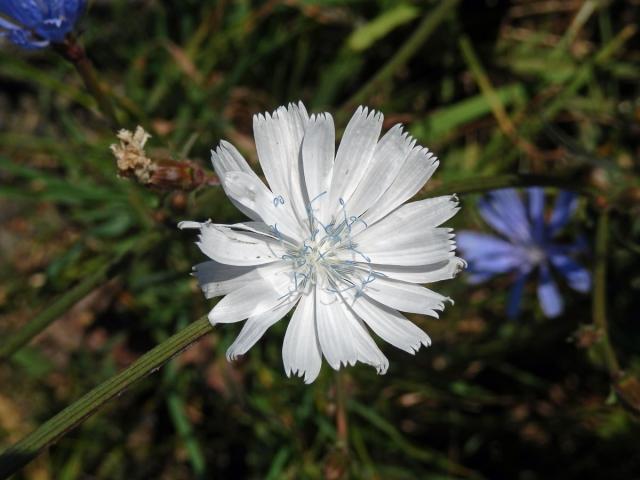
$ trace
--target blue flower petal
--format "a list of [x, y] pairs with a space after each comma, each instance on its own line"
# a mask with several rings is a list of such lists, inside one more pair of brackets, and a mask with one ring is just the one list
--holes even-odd
[[[468, 270], [470, 274], [475, 275], [476, 284], [482, 278], [486, 279], [495, 274], [508, 272], [521, 267], [529, 261], [522, 249], [500, 238], [491, 235], [467, 231], [461, 231], [456, 238], [458, 247], [461, 251], [463, 257], [469, 264]], [[483, 277], [478, 277], [478, 275], [483, 275]]]
[[29, 28], [34, 28], [43, 20], [42, 11], [42, 7], [37, 0], [2, 0], [0, 3], [0, 13], [1, 13], [15, 20], [24, 27]]
[[24, 48], [32, 49], [45, 47], [51, 42], [62, 42], [67, 34], [72, 30], [83, 11], [85, 6], [85, 0], [0, 0], [0, 13], [8, 18], [0, 19], [0, 36], [6, 37], [13, 43]]
[[542, 264], [540, 268], [540, 277], [539, 284], [537, 289], [538, 297], [542, 310], [545, 316], [551, 318], [559, 316], [562, 312], [564, 307], [563, 301], [557, 286], [551, 275], [551, 272], [546, 264]]
[[537, 242], [542, 242], [544, 235], [544, 220], [545, 222], [544, 214], [545, 200], [544, 189], [540, 187], [534, 187], [527, 189], [528, 197], [528, 207], [529, 217], [532, 227], [533, 238]]
[[551, 237], [557, 233], [567, 224], [577, 205], [577, 197], [574, 193], [566, 191], [561, 191], [557, 197], [551, 217], [548, 223], [548, 235]]
[[502, 189], [493, 191], [488, 194], [479, 201], [478, 206], [479, 212], [488, 224], [498, 232], [517, 243], [525, 243], [531, 241], [531, 226], [528, 221], [525, 209], [521, 199], [515, 189]]
[[571, 258], [565, 255], [558, 254], [550, 256], [550, 260], [553, 265], [566, 279], [570, 287], [575, 290], [584, 293], [588, 292], [591, 288], [591, 276], [588, 270], [587, 270], [576, 262]]

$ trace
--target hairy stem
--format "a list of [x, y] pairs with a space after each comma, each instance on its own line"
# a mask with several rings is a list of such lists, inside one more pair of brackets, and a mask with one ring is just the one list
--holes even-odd
[[136, 382], [159, 369], [163, 364], [208, 333], [212, 328], [207, 318], [203, 317], [182, 330], [145, 354], [124, 370], [104, 382], [86, 394], [42, 425], [23, 439], [0, 454], [0, 478], [6, 478], [20, 469], [38, 455], [40, 451], [61, 437], [89, 417], [108, 401], [121, 393]]

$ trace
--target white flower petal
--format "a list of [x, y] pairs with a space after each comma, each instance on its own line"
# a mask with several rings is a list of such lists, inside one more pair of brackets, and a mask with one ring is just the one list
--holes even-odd
[[349, 327], [351, 339], [355, 346], [357, 355], [357, 360], [361, 362], [372, 366], [376, 368], [378, 374], [385, 374], [388, 368], [389, 364], [388, 360], [371, 337], [362, 321], [349, 309], [345, 311], [347, 319], [345, 327]]
[[340, 199], [347, 202], [360, 182], [370, 163], [380, 135], [383, 121], [383, 115], [373, 110], [369, 111], [366, 107], [359, 107], [349, 122], [342, 137], [336, 156], [327, 203], [325, 203], [323, 218], [327, 218], [338, 213], [341, 207]]
[[225, 192], [235, 206], [246, 215], [253, 220], [260, 220], [260, 216], [254, 211], [248, 208], [241, 203], [237, 202], [233, 196], [228, 192], [224, 184], [223, 179], [229, 172], [238, 171], [243, 172], [252, 177], [253, 183], [260, 183], [266, 189], [262, 182], [235, 147], [226, 141], [222, 141], [215, 151], [211, 150], [211, 161]]
[[[333, 119], [329, 113], [311, 116], [306, 130], [302, 146], [302, 154], [304, 174], [309, 201], [316, 199], [327, 192], [331, 178], [335, 153], [335, 129]], [[314, 208], [317, 204], [322, 205], [324, 198], [319, 203], [313, 202], [310, 207]], [[319, 219], [325, 224], [329, 219]]]
[[404, 202], [415, 195], [425, 184], [438, 167], [439, 163], [436, 157], [427, 149], [422, 147], [417, 146], [412, 149], [397, 176], [385, 192], [363, 216], [362, 219], [369, 225], [371, 225], [395, 209]]
[[375, 237], [368, 232], [371, 228], [363, 232], [368, 235], [362, 239], [358, 236], [357, 243], [358, 250], [362, 255], [351, 250], [343, 250], [338, 252], [337, 257], [346, 261], [362, 262], [364, 256], [366, 261], [375, 264], [383, 264], [401, 266], [427, 265], [446, 260], [454, 256], [455, 246], [454, 236], [451, 228], [435, 228], [431, 227], [415, 228], [413, 226], [409, 229], [405, 228], [392, 233], [383, 231]]
[[269, 310], [297, 301], [299, 294], [289, 294], [288, 288], [291, 282], [288, 271], [281, 271], [260, 280], [249, 283], [225, 296], [209, 313], [209, 320], [212, 325], [220, 323], [232, 323], [244, 320], [249, 317], [261, 314]]
[[237, 359], [238, 356], [243, 355], [260, 339], [269, 328], [285, 316], [294, 306], [295, 302], [289, 302], [275, 308], [254, 316], [249, 317], [246, 321], [238, 336], [226, 352], [227, 359], [230, 361]]
[[333, 369], [338, 370], [342, 364], [347, 365], [354, 365], [358, 358], [356, 348], [347, 325], [348, 320], [347, 316], [348, 308], [339, 296], [320, 288], [316, 288], [316, 326], [318, 337], [322, 352], [328, 363]]
[[194, 275], [197, 279], [200, 287], [207, 298], [212, 298], [224, 295], [244, 286], [250, 282], [260, 280], [269, 276], [276, 272], [288, 269], [288, 265], [281, 261], [278, 261], [261, 266], [241, 266], [224, 264], [214, 261], [207, 261], [194, 266]]
[[429, 315], [438, 318], [437, 310], [442, 311], [445, 307], [444, 302], [449, 301], [453, 303], [451, 299], [419, 285], [380, 277], [376, 277], [371, 283], [367, 284], [364, 290], [364, 294], [382, 304], [394, 309], [405, 312]]
[[455, 215], [460, 209], [457, 196], [451, 195], [426, 199], [406, 204], [392, 212], [379, 221], [370, 226], [365, 222], [356, 222], [352, 229], [352, 235], [358, 243], [366, 242], [366, 238], [393, 235], [398, 231], [417, 228], [435, 227], [440, 225]]
[[200, 240], [197, 244], [203, 253], [217, 262], [231, 265], [246, 266], [265, 264], [281, 260], [286, 251], [280, 243], [272, 238], [254, 233], [236, 231], [213, 224], [203, 224], [200, 231]]
[[303, 295], [287, 327], [282, 350], [284, 368], [287, 376], [296, 375], [304, 377], [305, 383], [311, 383], [316, 379], [321, 369], [322, 357], [316, 329], [315, 302], [315, 293], [313, 292], [307, 295]]
[[415, 140], [407, 133], [403, 132], [402, 125], [397, 124], [384, 135], [377, 144], [370, 164], [348, 203], [347, 208], [349, 215], [358, 217], [373, 205], [382, 195], [396, 178], [408, 155], [415, 145]]
[[297, 105], [290, 104], [288, 108], [281, 107], [271, 115], [267, 114], [254, 116], [254, 132], [259, 160], [270, 187], [276, 196], [281, 196], [286, 202], [290, 202], [293, 210], [300, 221], [304, 221], [306, 217], [305, 200], [303, 196], [300, 160], [300, 153], [308, 116], [304, 106], [301, 102]]
[[211, 160], [214, 168], [219, 178], [231, 171], [241, 171], [254, 176], [258, 178], [247, 162], [238, 150], [229, 142], [222, 140], [216, 150], [211, 150]]
[[292, 238], [300, 238], [302, 231], [299, 223], [292, 212], [290, 204], [287, 204], [283, 196], [275, 197], [259, 179], [243, 172], [235, 171], [227, 173], [220, 179], [228, 196], [234, 200], [236, 204], [241, 205], [248, 211], [254, 212], [253, 218], [257, 217], [267, 225], [274, 226], [282, 233]]
[[353, 310], [373, 331], [377, 335], [385, 341], [398, 348], [412, 354], [418, 351], [422, 345], [429, 347], [432, 342], [427, 334], [397, 311], [365, 297], [361, 296], [348, 302]]
[[371, 269], [384, 275], [390, 278], [407, 282], [423, 284], [454, 278], [462, 269], [466, 268], [466, 262], [462, 259], [458, 257], [452, 257], [441, 261], [427, 265], [411, 266], [402, 266], [371, 264], [373, 265], [362, 264], [361, 267], [365, 271]]

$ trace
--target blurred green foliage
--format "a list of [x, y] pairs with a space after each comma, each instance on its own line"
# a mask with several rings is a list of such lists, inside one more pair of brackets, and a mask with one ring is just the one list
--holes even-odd
[[[573, 227], [592, 243], [598, 210], [614, 197], [608, 238], [606, 295], [611, 336], [623, 369], [640, 373], [640, 215], [639, 205], [640, 102], [639, 3], [628, 1], [462, 1], [435, 23], [433, 33], [401, 63], [393, 60], [442, 2], [350, 1], [215, 1], [95, 0], [81, 25], [81, 38], [120, 111], [122, 127], [131, 129], [140, 123], [153, 134], [148, 151], [154, 155], [194, 161], [208, 167], [208, 152], [223, 137], [237, 145], [256, 166], [250, 116], [300, 98], [313, 110], [331, 110], [342, 129], [351, 112], [353, 96], [390, 61], [393, 67], [364, 102], [385, 112], [387, 127], [400, 121], [442, 161], [431, 185], [501, 173], [553, 173], [574, 169], [603, 196], [583, 201]], [[278, 323], [242, 360], [229, 365], [223, 355], [240, 326], [223, 326], [64, 438], [16, 478], [60, 479], [109, 478], [356, 478], [627, 479], [639, 477], [637, 404], [627, 383], [621, 396], [614, 395], [603, 361], [601, 333], [591, 327], [591, 299], [564, 291], [569, 307], [561, 318], [551, 321], [542, 318], [530, 294], [522, 318], [512, 323], [504, 318], [507, 277], [473, 288], [461, 277], [437, 287], [458, 301], [438, 319], [412, 316], [433, 338], [435, 345], [413, 357], [384, 345], [392, 366], [384, 378], [362, 365], [347, 370], [350, 454], [346, 463], [336, 452], [334, 373], [326, 366], [312, 387], [283, 375], [280, 350], [286, 321]], [[118, 176], [108, 146], [116, 141], [72, 67], [52, 51], [26, 53], [3, 45], [0, 56], [0, 338], [16, 331], [67, 291], [155, 232], [160, 239], [139, 251], [28, 346], [0, 365], [0, 444], [8, 445], [210, 308], [188, 271], [202, 259], [190, 234], [175, 229], [178, 220], [211, 218], [225, 224], [243, 219], [218, 188], [203, 188], [189, 193], [152, 191]], [[453, 224], [457, 228], [482, 228], [469, 195]]]

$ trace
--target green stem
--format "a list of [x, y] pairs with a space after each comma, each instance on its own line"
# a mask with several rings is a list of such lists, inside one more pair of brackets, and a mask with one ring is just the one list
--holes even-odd
[[593, 195], [597, 193], [593, 188], [586, 186], [583, 176], [583, 171], [577, 170], [555, 175], [523, 174], [506, 174], [488, 177], [471, 178], [447, 182], [439, 186], [425, 189], [418, 194], [417, 198], [427, 198], [456, 193], [461, 194], [477, 193], [495, 189], [540, 186], [556, 187], [575, 191], [585, 195]]
[[6, 478], [20, 469], [38, 455], [40, 451], [64, 435], [93, 414], [110, 399], [120, 394], [131, 385], [159, 369], [163, 364], [208, 333], [212, 328], [207, 318], [203, 317], [182, 330], [145, 354], [124, 370], [107, 380], [56, 415], [20, 441], [0, 454], [0, 478]]
[[593, 321], [596, 326], [602, 335], [602, 343], [607, 367], [612, 379], [617, 380], [621, 377], [621, 371], [620, 366], [610, 339], [608, 325], [606, 309], [606, 287], [607, 265], [608, 241], [609, 230], [608, 229], [608, 212], [604, 209], [600, 214], [597, 225], [596, 234], [593, 301]]
[[347, 398], [345, 383], [345, 376], [344, 369], [340, 369], [336, 373], [335, 377], [336, 381], [335, 385], [336, 391], [336, 420], [337, 442], [336, 446], [339, 450], [346, 451], [348, 450], [348, 431]]
[[66, 59], [72, 63], [85, 84], [89, 93], [93, 96], [97, 103], [100, 110], [109, 122], [111, 128], [115, 129], [119, 127], [119, 122], [111, 100], [106, 93], [98, 78], [97, 74], [90, 59], [88, 57], [84, 48], [79, 44], [74, 36], [68, 35], [63, 44], [54, 44], [54, 49]]
[[51, 305], [37, 315], [23, 327], [15, 333], [9, 335], [0, 345], [0, 360], [5, 360], [10, 358], [20, 349], [57, 319], [65, 313], [75, 304], [108, 279], [122, 262], [129, 257], [132, 252], [141, 252], [149, 245], [151, 240], [158, 237], [154, 235], [135, 244], [126, 249], [93, 273], [85, 278], [77, 285], [62, 295]]
[[370, 97], [372, 93], [379, 89], [381, 84], [388, 80], [391, 77], [409, 61], [443, 21], [453, 8], [458, 4], [459, 0], [443, 0], [434, 9], [430, 14], [426, 16], [412, 35], [394, 56], [359, 90], [344, 104], [343, 109], [365, 101]]

